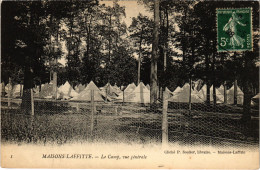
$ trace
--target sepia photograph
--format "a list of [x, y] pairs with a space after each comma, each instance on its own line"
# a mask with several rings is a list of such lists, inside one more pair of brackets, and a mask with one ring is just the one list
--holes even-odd
[[259, 169], [259, 69], [260, 65], [259, 52], [259, 1], [209, 0], [74, 0], [31, 0], [17, 1], [2, 0], [1, 5], [1, 159], [1, 168], [26, 168], [115, 169], [181, 169]]

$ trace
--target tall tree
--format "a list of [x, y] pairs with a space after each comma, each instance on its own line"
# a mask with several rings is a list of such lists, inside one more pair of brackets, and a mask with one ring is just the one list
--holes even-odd
[[158, 59], [159, 55], [158, 53], [158, 49], [159, 35], [158, 37], [159, 31], [159, 5], [160, 1], [158, 0], [154, 0], [154, 19], [153, 36], [152, 52], [151, 65], [150, 82], [151, 85], [150, 100], [151, 105], [154, 105], [157, 101], [157, 64]]
[[137, 84], [139, 84], [141, 79], [141, 63], [146, 52], [146, 51], [145, 47], [150, 46], [152, 41], [152, 22], [147, 16], [143, 16], [143, 15], [139, 13], [139, 14], [136, 18], [132, 18], [132, 22], [130, 26], [129, 27], [130, 37], [132, 40], [135, 51], [138, 55], [138, 67]]

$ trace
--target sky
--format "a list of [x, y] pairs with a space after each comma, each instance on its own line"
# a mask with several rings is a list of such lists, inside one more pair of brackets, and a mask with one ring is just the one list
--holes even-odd
[[[144, 5], [139, 4], [138, 5], [137, 0], [133, 1], [125, 0], [123, 1], [118, 1], [118, 3], [120, 6], [124, 6], [125, 8], [126, 17], [124, 18], [123, 19], [127, 26], [128, 28], [131, 24], [132, 20], [133, 17], [137, 17], [140, 12], [143, 15], [145, 15], [151, 18], [153, 15], [153, 14], [145, 9]], [[111, 0], [107, 1], [100, 1], [100, 4], [105, 4], [107, 6], [113, 6], [113, 1]], [[66, 60], [64, 56], [62, 58], [58, 60], [58, 62], [65, 66], [66, 62]], [[63, 45], [65, 49], [65, 42]]]
[[[153, 14], [145, 9], [144, 5], [139, 4], [138, 5], [137, 0], [133, 1], [124, 0], [126, 1], [118, 1], [118, 4], [121, 6], [125, 6], [126, 19], [125, 17], [124, 20], [128, 27], [129, 26], [130, 26], [133, 17], [137, 17], [139, 13], [142, 13], [140, 14], [145, 15], [151, 18]], [[111, 0], [109, 1], [100, 1], [100, 4], [105, 4], [107, 6], [113, 6], [113, 1]]]

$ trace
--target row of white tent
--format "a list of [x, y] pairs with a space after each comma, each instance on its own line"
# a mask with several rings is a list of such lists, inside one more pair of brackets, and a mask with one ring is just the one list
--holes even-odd
[[[61, 86], [57, 90], [57, 99], [68, 99], [74, 101], [91, 101], [91, 90], [95, 91], [94, 92], [94, 101], [111, 101], [141, 103], [150, 103], [150, 86], [148, 85], [145, 86], [142, 82], [137, 86], [133, 83], [129, 84], [123, 91], [116, 85], [112, 86], [108, 82], [104, 87], [98, 88], [92, 80], [87, 86], [81, 84], [75, 87], [75, 89], [67, 82]], [[198, 92], [197, 87], [191, 88], [191, 95], [190, 94], [190, 86], [187, 82], [182, 88], [178, 87], [172, 92], [166, 87], [165, 91], [167, 96], [168, 101], [177, 102], [181, 102], [185, 103], [189, 102], [189, 97], [191, 96], [191, 103], [201, 103], [205, 102], [207, 98], [206, 94], [207, 88], [205, 84]], [[39, 87], [33, 89], [35, 93], [34, 95], [35, 97], [44, 98], [52, 98], [53, 94], [53, 83], [47, 83], [41, 86], [41, 91]], [[16, 97], [21, 95], [22, 85], [16, 85], [11, 88], [9, 84], [4, 88], [8, 95], [9, 91], [12, 93], [12, 97]], [[216, 88], [216, 99], [217, 103], [224, 103], [224, 86], [222, 85], [218, 88]], [[234, 85], [231, 88], [227, 90], [227, 104], [234, 104]], [[237, 104], [243, 104], [244, 93], [242, 91], [238, 86], [237, 88]], [[210, 89], [210, 101], [213, 101], [213, 86]], [[257, 96], [253, 97], [256, 98]]]
[[[207, 99], [207, 86], [205, 85], [198, 91], [196, 87], [190, 89], [190, 86], [187, 82], [182, 88], [178, 87], [177, 87], [175, 91], [172, 92], [172, 97], [169, 98], [168, 101], [178, 102], [182, 102], [185, 103], [189, 102], [189, 98], [191, 95], [191, 103], [202, 103], [206, 101]], [[220, 87], [215, 89], [216, 98], [216, 102], [219, 103], [224, 103], [224, 87], [222, 84]], [[226, 93], [227, 97], [227, 104], [234, 104], [234, 86], [233, 86], [229, 89], [228, 89]], [[243, 104], [244, 94], [240, 88], [238, 86], [237, 88], [237, 104]], [[210, 89], [210, 99], [211, 103], [214, 99], [213, 94], [213, 86], [211, 86]], [[191, 90], [191, 94], [190, 96], [190, 92]]]

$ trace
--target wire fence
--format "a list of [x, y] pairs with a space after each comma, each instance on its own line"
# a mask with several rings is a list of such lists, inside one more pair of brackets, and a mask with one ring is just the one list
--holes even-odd
[[252, 109], [251, 122], [244, 122], [240, 120], [243, 114], [243, 109], [241, 105], [227, 104], [219, 102], [206, 104], [205, 101], [199, 102], [192, 102], [189, 95], [184, 99], [178, 94], [170, 94], [164, 93], [165, 100], [159, 99], [153, 107], [150, 106], [150, 92], [140, 91], [120, 93], [109, 93], [105, 91], [87, 89], [84, 93], [73, 96], [67, 93], [63, 93], [65, 97], [55, 100], [50, 97], [46, 98], [37, 96], [33, 97], [34, 109], [34, 115], [32, 116], [29, 110], [27, 114], [22, 107], [22, 98], [16, 98], [9, 99], [5, 97], [1, 97], [1, 108], [2, 114], [1, 119], [2, 127], [1, 129], [2, 141], [15, 142], [40, 143], [53, 143], [60, 144], [78, 142], [111, 142], [138, 143], [142, 144], [151, 143], [160, 143], [165, 140], [170, 143], [178, 143], [182, 145], [195, 145], [199, 144], [218, 145], [234, 145], [234, 143], [241, 145], [256, 145], [259, 140], [259, 120], [258, 109], [255, 105]]

